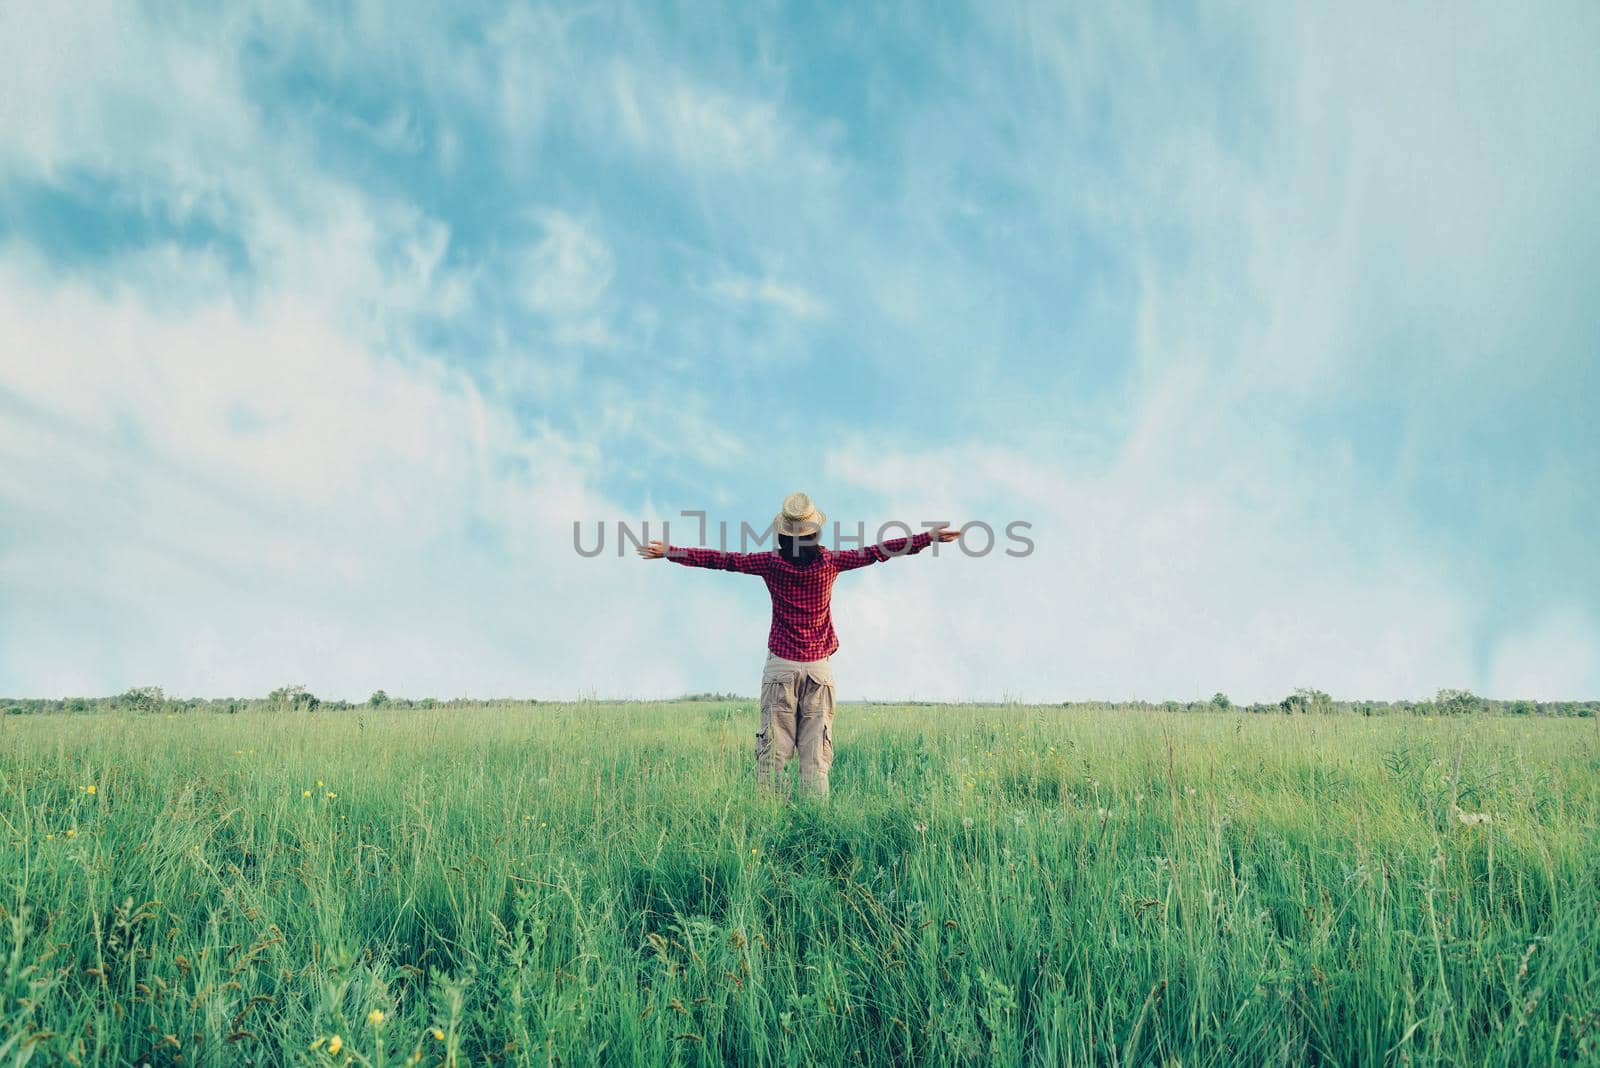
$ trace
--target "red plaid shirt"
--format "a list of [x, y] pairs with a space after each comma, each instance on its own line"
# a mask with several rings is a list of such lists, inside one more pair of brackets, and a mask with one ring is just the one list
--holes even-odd
[[799, 661], [815, 661], [830, 656], [839, 646], [831, 619], [831, 590], [839, 573], [921, 551], [931, 543], [932, 535], [926, 531], [909, 538], [890, 539], [877, 545], [835, 553], [820, 546], [818, 558], [805, 568], [775, 550], [756, 553], [735, 553], [703, 548], [668, 547], [667, 558], [686, 566], [726, 570], [761, 576], [765, 581], [773, 603], [768, 649], [782, 658]]

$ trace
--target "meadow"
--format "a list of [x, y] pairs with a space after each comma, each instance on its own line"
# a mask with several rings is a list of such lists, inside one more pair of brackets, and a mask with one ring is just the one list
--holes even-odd
[[1600, 1064], [1600, 720], [1533, 717], [1314, 716], [1015, 706], [840, 706], [832, 798], [824, 804], [765, 797], [751, 783], [754, 705], [730, 701], [240, 713], [17, 715], [0, 723], [0, 1064], [1036, 1064]]

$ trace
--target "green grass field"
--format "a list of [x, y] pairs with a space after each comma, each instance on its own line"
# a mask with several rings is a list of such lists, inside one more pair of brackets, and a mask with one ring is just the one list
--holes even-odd
[[789, 804], [757, 794], [750, 777], [755, 710], [746, 702], [288, 713], [10, 716], [0, 726], [0, 1063], [179, 1064], [373, 1063], [654, 1064], [1533, 1064], [1600, 1063], [1600, 722], [1573, 718], [1286, 716], [1016, 707], [840, 707], [831, 801]]

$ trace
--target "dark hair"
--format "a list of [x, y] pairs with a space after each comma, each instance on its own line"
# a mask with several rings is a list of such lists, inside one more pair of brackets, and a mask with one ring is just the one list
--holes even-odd
[[817, 535], [803, 536], [796, 536], [779, 533], [777, 537], [778, 546], [777, 550], [782, 557], [800, 567], [808, 567], [821, 556]]

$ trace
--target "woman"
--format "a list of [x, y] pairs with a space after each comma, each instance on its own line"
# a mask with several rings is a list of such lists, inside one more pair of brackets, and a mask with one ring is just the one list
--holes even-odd
[[773, 787], [791, 757], [798, 754], [802, 789], [825, 796], [832, 759], [832, 724], [835, 708], [834, 679], [828, 659], [838, 647], [830, 612], [832, 586], [839, 573], [923, 550], [935, 540], [949, 543], [960, 534], [945, 527], [859, 549], [835, 552], [817, 543], [826, 517], [804, 492], [788, 495], [773, 523], [778, 545], [772, 552], [735, 553], [702, 548], [682, 548], [654, 540], [637, 550], [644, 559], [666, 558], [687, 566], [740, 572], [763, 577], [772, 599], [772, 617], [761, 694], [761, 718], [755, 746], [758, 781]]

